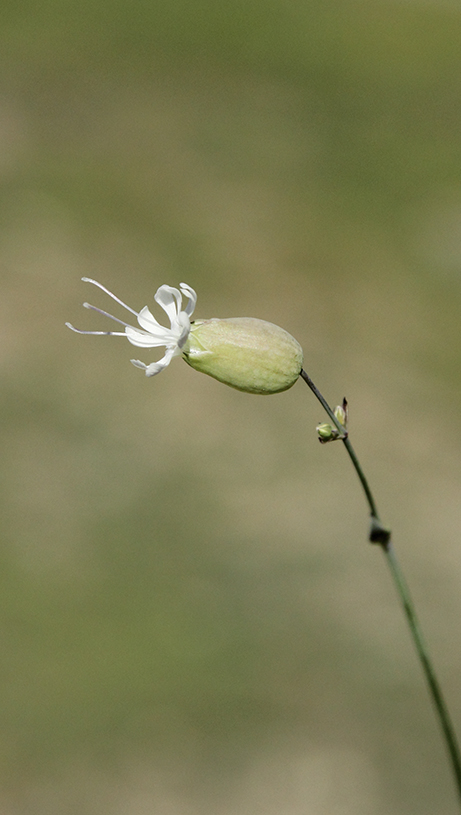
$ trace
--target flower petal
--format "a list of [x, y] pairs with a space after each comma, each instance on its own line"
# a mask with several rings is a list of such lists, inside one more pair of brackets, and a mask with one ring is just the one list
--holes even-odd
[[[165, 345], [170, 344], [171, 339], [164, 336], [160, 337], [155, 337], [150, 333], [128, 325], [125, 329], [125, 334], [128, 340], [134, 345], [147, 348], [154, 347], [159, 347]], [[164, 332], [168, 330], [165, 328]]]
[[152, 314], [147, 306], [145, 306], [140, 310], [138, 317], [138, 322], [142, 328], [144, 330], [156, 337], [161, 338], [159, 337], [167, 336], [170, 329], [160, 324]]
[[168, 316], [172, 325], [176, 319], [181, 309], [182, 299], [180, 291], [176, 288], [165, 285], [161, 285], [154, 296], [155, 301], [161, 306]]
[[190, 320], [188, 316], [185, 312], [181, 312], [178, 316], [177, 326], [180, 331], [180, 335], [176, 337], [177, 351], [178, 354], [182, 352], [182, 348], [183, 348], [189, 336], [191, 328], [190, 324]]
[[168, 366], [171, 360], [175, 354], [176, 350], [175, 348], [169, 348], [166, 352], [163, 358], [157, 362], [152, 363], [147, 365], [138, 360], [131, 360], [132, 364], [139, 368], [144, 369], [146, 376], [150, 377], [155, 375], [160, 372], [166, 367]]
[[148, 366], [144, 363], [142, 361], [134, 359], [130, 359], [131, 362], [134, 366], [144, 370], [146, 370]]
[[187, 284], [181, 282], [180, 286], [181, 292], [189, 298], [189, 301], [186, 306], [184, 310], [186, 314], [190, 317], [194, 310], [196, 305], [197, 299], [197, 295], [194, 289]]

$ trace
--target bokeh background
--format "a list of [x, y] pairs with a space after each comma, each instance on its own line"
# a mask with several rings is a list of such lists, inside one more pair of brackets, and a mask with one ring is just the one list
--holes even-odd
[[149, 381], [128, 362], [134, 351], [123, 339], [80, 337], [64, 328], [66, 319], [83, 328], [104, 329], [103, 318], [80, 308], [84, 299], [113, 312], [112, 302], [79, 280], [84, 275], [99, 279], [135, 309], [150, 304], [157, 286], [185, 281], [198, 290], [197, 317], [255, 316], [277, 323], [295, 335], [305, 349], [306, 369], [332, 405], [349, 399], [351, 434], [403, 563], [457, 728], [461, 732], [460, 370], [461, 236], [461, 8], [458, 2], [351, 0], [139, 0], [3, 1], [0, 10], [1, 525], [0, 578], [0, 814], [7, 815], [423, 815], [457, 812], [454, 788], [435, 716], [381, 552], [367, 543], [367, 510], [355, 473], [340, 445], [319, 446], [314, 427], [324, 414], [303, 382], [271, 399], [236, 392], [174, 360], [167, 372]]

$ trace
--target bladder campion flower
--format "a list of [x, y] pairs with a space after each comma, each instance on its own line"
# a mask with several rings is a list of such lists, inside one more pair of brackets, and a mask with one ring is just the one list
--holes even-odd
[[[246, 392], [261, 394], [276, 393], [290, 388], [299, 377], [303, 362], [303, 354], [299, 343], [283, 329], [271, 323], [253, 318], [210, 319], [191, 323], [190, 318], [195, 308], [197, 297], [196, 292], [185, 283], [180, 283], [180, 290], [166, 285], [159, 286], [154, 298], [166, 313], [170, 321], [170, 328], [161, 326], [146, 306], [138, 313], [98, 282], [87, 278], [82, 279], [87, 282], [93, 283], [136, 317], [140, 328], [131, 325], [85, 302], [84, 306], [112, 319], [124, 326], [124, 331], [89, 331], [77, 329], [69, 323], [65, 324], [77, 333], [99, 335], [124, 336], [134, 345], [145, 348], [165, 346], [167, 351], [162, 359], [147, 365], [139, 360], [130, 360], [134, 365], [144, 370], [147, 376], [153, 376], [165, 368], [174, 356], [181, 355], [190, 366], [230, 386]], [[188, 298], [186, 306], [182, 308], [182, 295]]]

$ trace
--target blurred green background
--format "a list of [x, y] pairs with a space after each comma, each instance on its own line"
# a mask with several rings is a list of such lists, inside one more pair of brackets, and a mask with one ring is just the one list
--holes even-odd
[[255, 316], [282, 325], [303, 344], [307, 370], [331, 404], [349, 399], [351, 435], [397, 545], [456, 726], [461, 733], [460, 377], [461, 221], [461, 6], [453, 1], [250, 0], [225, 4], [207, 0], [3, 1], [0, 11], [0, 203], [2, 460], [0, 582], [0, 815], [429, 815], [457, 812], [454, 788], [437, 724], [381, 552], [366, 543], [367, 509], [352, 467], [340, 445], [319, 446], [314, 429], [323, 412], [302, 381], [288, 392], [266, 399], [234, 391], [174, 360], [167, 372], [149, 381], [128, 362], [134, 351], [124, 340], [77, 336], [63, 327], [66, 319], [85, 329], [105, 328], [103, 318], [80, 309], [83, 299], [113, 311], [107, 297], [79, 281], [84, 274], [98, 279], [136, 309], [152, 302], [158, 285], [186, 281], [199, 292], [195, 317]]

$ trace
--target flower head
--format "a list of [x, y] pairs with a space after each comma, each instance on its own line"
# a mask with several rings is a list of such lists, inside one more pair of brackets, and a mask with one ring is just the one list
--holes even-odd
[[[163, 370], [170, 362], [173, 357], [182, 354], [188, 339], [191, 327], [190, 318], [195, 308], [197, 297], [196, 293], [191, 287], [184, 283], [180, 283], [180, 291], [176, 288], [165, 285], [160, 286], [155, 294], [154, 299], [166, 313], [170, 321], [170, 328], [162, 326], [153, 315], [147, 306], [143, 307], [139, 313], [135, 311], [97, 281], [84, 277], [83, 281], [91, 283], [99, 288], [136, 317], [140, 328], [135, 327], [88, 303], [83, 304], [85, 308], [92, 309], [124, 326], [124, 331], [93, 331], [79, 330], [69, 323], [65, 324], [74, 331], [82, 334], [120, 336], [125, 337], [134, 345], [144, 348], [148, 348], [166, 346], [166, 352], [162, 359], [147, 365], [139, 360], [130, 360], [134, 365], [144, 370], [147, 376], [152, 376]], [[183, 311], [182, 310], [182, 295], [188, 296], [188, 301]]]

